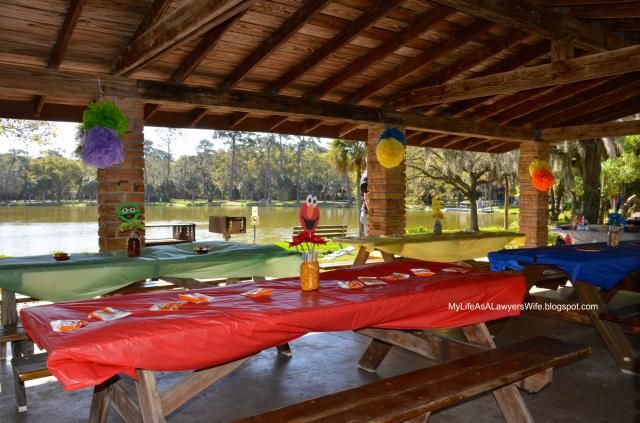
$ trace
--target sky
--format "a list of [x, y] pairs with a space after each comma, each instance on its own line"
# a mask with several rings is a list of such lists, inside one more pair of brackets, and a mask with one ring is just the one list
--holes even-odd
[[[77, 146], [75, 138], [75, 132], [77, 123], [65, 122], [51, 122], [57, 129], [57, 137], [51, 141], [48, 145], [40, 146], [32, 145], [26, 146], [13, 139], [2, 139], [0, 142], [0, 153], [5, 153], [12, 149], [27, 149], [30, 155], [36, 156], [49, 150], [55, 150], [67, 157], [71, 157]], [[196, 148], [200, 140], [205, 139], [212, 139], [216, 149], [224, 147], [222, 141], [211, 138], [214, 131], [210, 130], [192, 129], [181, 129], [181, 135], [171, 144], [172, 156], [175, 158], [185, 155], [192, 155], [196, 154]], [[150, 127], [145, 127], [145, 139], [153, 141], [155, 147], [161, 149], [165, 147], [160, 135], [164, 128]], [[328, 144], [331, 140], [321, 139], [321, 143]]]
[[[49, 144], [42, 146], [38, 146], [30, 145], [28, 150], [31, 155], [38, 155], [44, 151], [55, 150], [67, 157], [70, 157], [78, 145], [75, 139], [75, 129], [78, 123], [62, 122], [51, 122], [57, 128], [57, 137], [52, 140]], [[196, 153], [196, 147], [201, 139], [212, 139], [213, 130], [188, 129], [184, 129], [181, 136], [171, 145], [172, 155], [176, 158], [183, 155], [192, 155]], [[159, 135], [163, 128], [145, 127], [145, 139], [153, 141], [155, 147], [163, 149], [163, 143]], [[16, 139], [7, 139], [0, 142], [0, 153], [4, 153], [14, 148], [25, 149], [25, 146], [20, 144]], [[221, 142], [214, 140], [215, 147], [222, 146]]]

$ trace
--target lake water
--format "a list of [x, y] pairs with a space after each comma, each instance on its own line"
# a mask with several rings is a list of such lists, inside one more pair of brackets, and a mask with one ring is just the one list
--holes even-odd
[[[97, 206], [21, 206], [19, 207], [0, 207], [0, 255], [13, 256], [47, 254], [54, 250], [61, 250], [69, 252], [94, 252], [98, 250]], [[251, 212], [251, 207], [218, 207], [208, 206], [180, 207], [150, 206], [146, 209], [146, 223], [151, 224], [178, 223], [196, 223], [196, 240], [223, 240], [222, 235], [208, 232], [208, 218], [212, 215], [245, 216], [248, 223]], [[298, 207], [259, 207], [260, 223], [255, 234], [258, 243], [266, 243], [291, 239], [292, 226], [298, 225]], [[358, 211], [354, 208], [332, 208], [322, 207], [321, 224], [347, 224], [351, 235], [357, 234]], [[470, 224], [470, 214], [462, 212], [446, 212], [442, 228], [446, 230], [467, 229]], [[407, 227], [423, 226], [432, 227], [433, 221], [430, 210], [407, 210]], [[503, 213], [486, 213], [479, 215], [479, 227], [502, 226]], [[253, 229], [249, 225], [247, 234], [232, 235], [231, 241], [244, 242], [253, 242]], [[147, 236], [162, 238], [163, 233], [149, 231]], [[517, 218], [513, 214], [510, 219]]]

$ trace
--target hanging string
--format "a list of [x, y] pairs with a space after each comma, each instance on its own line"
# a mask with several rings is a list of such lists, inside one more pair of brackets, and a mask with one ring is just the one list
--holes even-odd
[[98, 92], [99, 98], [97, 99], [101, 100], [103, 96], [103, 88], [102, 86], [100, 77], [97, 78], [98, 88]]

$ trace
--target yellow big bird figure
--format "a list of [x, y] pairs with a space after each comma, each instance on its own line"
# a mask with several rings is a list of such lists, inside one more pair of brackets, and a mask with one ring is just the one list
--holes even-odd
[[435, 197], [432, 201], [432, 215], [435, 220], [434, 223], [434, 234], [438, 235], [442, 234], [442, 225], [440, 219], [445, 218], [441, 209], [442, 208], [442, 204], [440, 200]]

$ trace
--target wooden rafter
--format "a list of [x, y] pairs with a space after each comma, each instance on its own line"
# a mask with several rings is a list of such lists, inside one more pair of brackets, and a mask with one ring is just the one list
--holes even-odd
[[640, 120], [631, 120], [633, 121], [613, 122], [606, 123], [561, 127], [545, 129], [540, 132], [539, 141], [546, 141], [553, 142], [567, 140], [621, 136], [640, 134]]
[[190, 118], [189, 127], [192, 128], [196, 127], [197, 124], [208, 114], [209, 110], [210, 109], [206, 108], [202, 107], [203, 108], [196, 108], [192, 110]]
[[[585, 105], [594, 101], [598, 102], [601, 97], [622, 92], [637, 80], [638, 76], [632, 74], [611, 79], [602, 84], [599, 84], [589, 89], [577, 92], [572, 96], [543, 108], [530, 112], [514, 120], [510, 120], [514, 125], [521, 126], [533, 123], [540, 127], [547, 127], [552, 126], [548, 123], [552, 119], [558, 118], [559, 123], [563, 122], [561, 114], [579, 113], [579, 109], [585, 110]], [[575, 112], [570, 111], [575, 110]]]
[[181, 43], [186, 41], [192, 37], [200, 35], [250, 7], [253, 0], [191, 0], [149, 28], [128, 45], [116, 61], [113, 68], [113, 73], [117, 75], [126, 75], [148, 64], [163, 53]]
[[62, 26], [59, 31], [55, 46], [50, 57], [48, 65], [49, 69], [58, 69], [62, 61], [72, 35], [83, 8], [86, 3], [86, 0], [71, 0], [69, 7]]
[[36, 95], [34, 99], [34, 115], [36, 118], [39, 117], [45, 104], [46, 97], [42, 95]]
[[173, 0], [155, 0], [149, 7], [146, 14], [140, 22], [138, 26], [131, 39], [133, 41], [146, 31], [158, 21], [167, 10], [171, 4]]
[[[490, 75], [496, 73], [509, 71], [528, 64], [539, 59], [548, 54], [548, 44], [544, 42], [526, 48], [511, 58], [500, 62], [494, 65], [477, 75], [478, 76]], [[428, 111], [431, 113], [437, 112], [452, 116], [458, 116], [463, 112], [484, 103], [487, 99], [481, 98], [471, 100], [467, 102], [457, 103], [452, 107], [442, 110], [438, 110], [444, 106], [428, 106], [419, 110], [424, 112]]]
[[227, 30], [245, 13], [240, 13], [220, 25], [213, 28], [208, 31], [192, 51], [191, 51], [174, 72], [170, 78], [170, 82], [179, 83], [184, 82], [195, 70], [208, 54], [209, 52], [213, 50]]
[[270, 121], [268, 127], [269, 127], [269, 131], [274, 131], [279, 127], [285, 122], [287, 121], [288, 117], [289, 116], [275, 116], [270, 118]]
[[230, 127], [234, 129], [244, 121], [249, 115], [249, 113], [243, 112], [234, 112], [231, 117]]
[[404, 0], [386, 0], [382, 2], [374, 2], [373, 6], [366, 10], [354, 21], [350, 23], [332, 38], [308, 56], [303, 59], [274, 82], [268, 90], [277, 94], [302, 75], [320, 63], [333, 53], [343, 47], [356, 37], [361, 32], [365, 30], [376, 21], [384, 16], [392, 9]]
[[577, 47], [590, 51], [601, 51], [617, 49], [633, 45], [633, 42], [607, 32], [601, 29], [545, 8], [536, 6], [527, 0], [434, 0], [435, 2], [461, 11], [470, 15], [524, 31], [528, 33], [552, 40], [567, 36], [573, 39]]
[[594, 54], [544, 65], [535, 66], [497, 74], [413, 90], [396, 96], [389, 103], [389, 107], [398, 108], [417, 107], [425, 105], [451, 102], [500, 94], [507, 94], [523, 90], [564, 84], [618, 75], [640, 70], [640, 45], [617, 50]]
[[513, 48], [524, 41], [528, 40], [530, 37], [523, 33], [519, 33], [509, 37], [499, 39], [492, 42], [483, 49], [466, 56], [462, 59], [445, 68], [436, 74], [421, 80], [409, 89], [421, 88], [420, 87], [442, 84], [478, 65], [491, 58], [508, 50]]
[[637, 79], [610, 91], [601, 90], [599, 95], [594, 95], [587, 100], [573, 106], [530, 123], [529, 125], [541, 128], [545, 128], [573, 123], [578, 119], [587, 114], [591, 115], [592, 120], [598, 118], [602, 113], [607, 111], [611, 106], [622, 102], [628, 99], [637, 97], [640, 93], [640, 80]]
[[318, 13], [331, 0], [306, 0], [277, 30], [270, 35], [247, 57], [222, 81], [219, 87], [224, 88], [234, 87], [241, 79], [264, 60], [281, 45], [297, 33], [300, 28], [305, 25], [307, 21]]
[[159, 110], [161, 105], [157, 104], [146, 104], [144, 108], [144, 120], [147, 121], [151, 119]]
[[344, 124], [340, 126], [339, 131], [339, 137], [341, 138], [345, 137], [350, 133], [357, 129], [358, 129], [359, 125], [357, 124]]
[[303, 132], [306, 136], [312, 132], [324, 124], [322, 120], [318, 120], [310, 119], [312, 120], [308, 120], [303, 123]]
[[446, 54], [452, 50], [472, 40], [485, 33], [493, 24], [485, 22], [479, 21], [463, 29], [444, 42], [434, 46], [418, 56], [407, 61], [382, 77], [375, 80], [358, 90], [348, 97], [347, 101], [354, 104], [359, 103], [392, 83], [418, 71], [429, 63]]
[[307, 97], [313, 99], [317, 99], [321, 98], [335, 88], [391, 54], [410, 41], [424, 33], [435, 24], [441, 21], [454, 12], [447, 8], [438, 8], [419, 16], [414, 23], [396, 35], [390, 40], [384, 43], [358, 59], [320, 84], [308, 93]]

